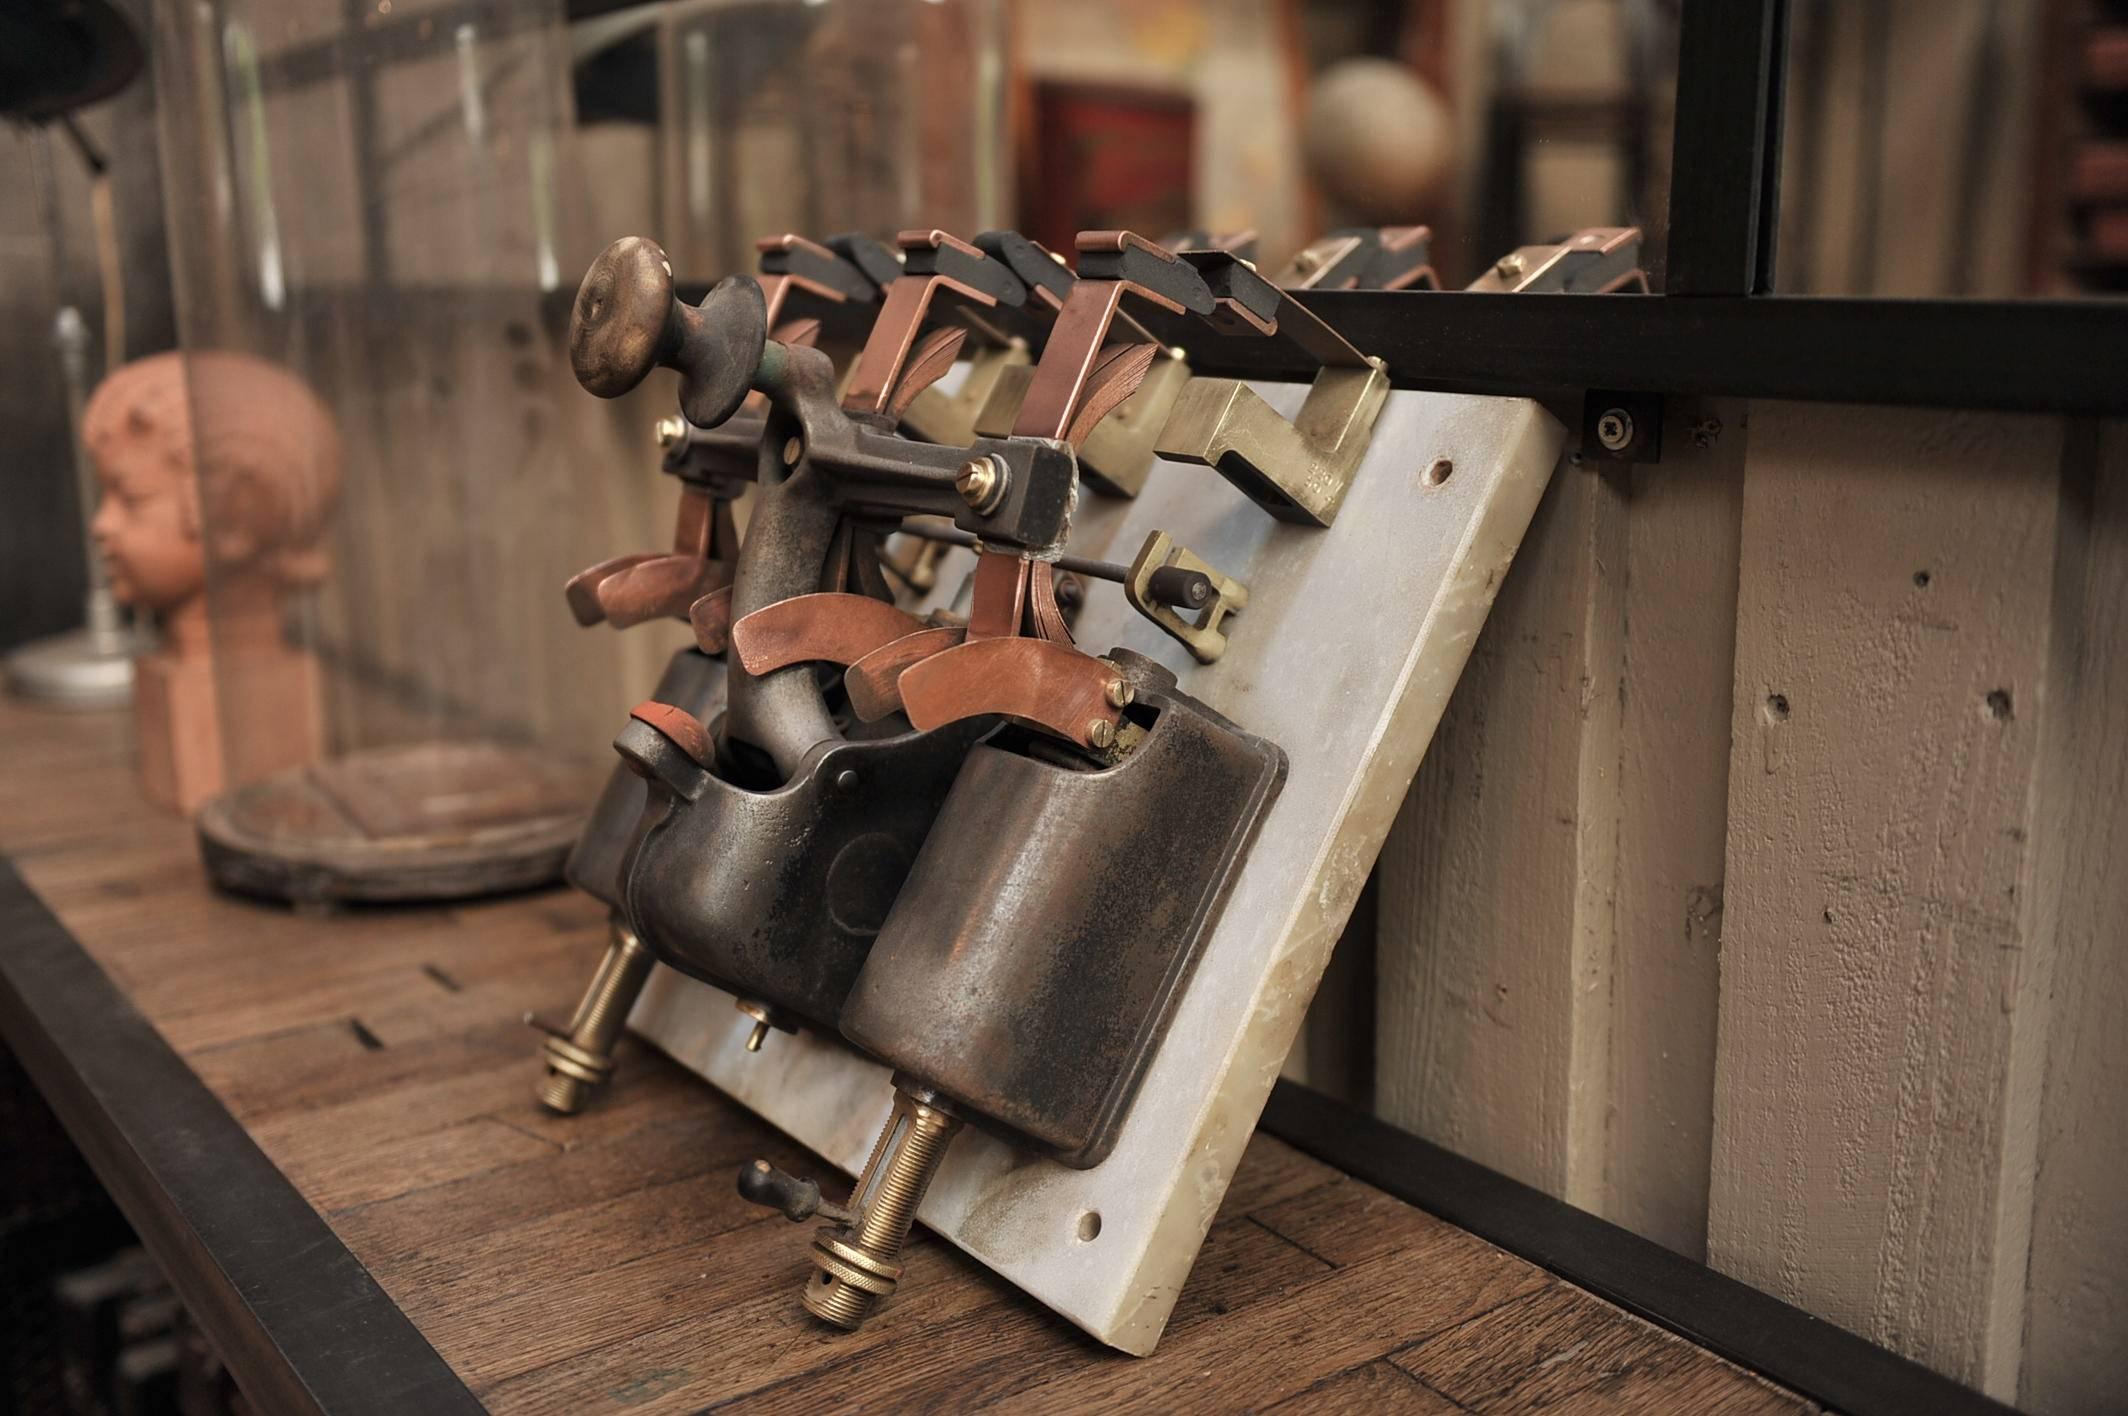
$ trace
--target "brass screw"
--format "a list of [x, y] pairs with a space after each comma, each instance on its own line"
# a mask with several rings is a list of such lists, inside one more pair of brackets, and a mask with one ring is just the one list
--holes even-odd
[[1314, 272], [1322, 263], [1322, 255], [1314, 247], [1302, 249], [1293, 259], [1295, 269], [1304, 274]]
[[[755, 1021], [746, 1043], [746, 1050], [750, 1053], [758, 1053], [772, 1027], [780, 1026], [776, 1012], [770, 1005], [746, 998], [739, 998], [734, 1001], [737, 1011]], [[788, 1024], [782, 1024], [787, 1032], [791, 1029]]]
[[658, 446], [668, 450], [681, 444], [687, 439], [688, 426], [684, 418], [676, 415], [659, 418], [654, 425], [654, 433]]
[[856, 1222], [822, 1228], [813, 1243], [812, 1261], [817, 1271], [803, 1292], [804, 1307], [822, 1320], [848, 1330], [857, 1329], [876, 1304], [893, 1293], [904, 1270], [898, 1259], [923, 1197], [960, 1123], [935, 1093], [898, 1080], [893, 1109], [854, 1188], [848, 1210], [856, 1213]]
[[1002, 500], [1007, 488], [1006, 471], [994, 456], [987, 455], [971, 459], [961, 468], [956, 480], [956, 487], [966, 504], [979, 513], [989, 513]]
[[1088, 723], [1087, 730], [1088, 741], [1097, 749], [1106, 750], [1114, 745], [1117, 735], [1115, 726], [1104, 719], [1093, 719]]
[[785, 466], [795, 466], [802, 456], [803, 450], [803, 439], [794, 435], [787, 440], [782, 451], [782, 460]]
[[541, 1046], [547, 1071], [538, 1092], [538, 1101], [552, 1111], [565, 1115], [579, 1112], [594, 1091], [609, 1081], [614, 1069], [613, 1053], [628, 1016], [648, 977], [653, 960], [649, 950], [626, 924], [615, 918], [611, 928], [611, 942], [565, 1033], [550, 1033]]
[[1495, 265], [1495, 272], [1504, 278], [1512, 279], [1522, 274], [1525, 266], [1524, 260], [1519, 252], [1513, 252], [1498, 259]]
[[1127, 680], [1117, 677], [1108, 681], [1104, 688], [1104, 697], [1109, 706], [1120, 710], [1130, 705], [1134, 700], [1134, 690]]

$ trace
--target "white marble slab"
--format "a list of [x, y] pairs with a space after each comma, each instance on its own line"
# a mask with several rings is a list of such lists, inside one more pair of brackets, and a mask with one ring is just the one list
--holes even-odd
[[[1085, 494], [1071, 550], [1127, 562], [1151, 529], [1163, 529], [1251, 590], [1225, 658], [1206, 667], [1127, 606], [1119, 587], [1096, 583], [1076, 627], [1080, 645], [1097, 653], [1122, 644], [1173, 667], [1184, 689], [1287, 751], [1291, 769], [1185, 993], [1109, 1160], [1085, 1172], [1030, 1158], [973, 1129], [958, 1136], [920, 1213], [927, 1225], [1102, 1341], [1136, 1354], [1152, 1351], [1210, 1225], [1338, 936], [1379, 850], [1561, 451], [1565, 430], [1529, 401], [1398, 391], [1387, 401], [1368, 457], [1334, 526], [1322, 531], [1275, 523], [1209, 468], [1160, 463], [1140, 498], [1122, 503]], [[743, 1050], [750, 1025], [722, 994], [660, 968], [632, 1016], [633, 1029], [849, 1174], [861, 1168], [891, 1101], [887, 1071], [820, 1036], [773, 1034], [758, 1055]], [[806, 1273], [804, 1233], [791, 1233], [793, 1301]], [[1290, 416], [1305, 390], [1264, 385], [1260, 391]], [[941, 587], [958, 587], [968, 559], [960, 552], [942, 566]], [[1453, 471], [1436, 485], [1427, 472], [1442, 458]], [[921, 1287], [904, 1289], [893, 1302], [923, 1303]]]

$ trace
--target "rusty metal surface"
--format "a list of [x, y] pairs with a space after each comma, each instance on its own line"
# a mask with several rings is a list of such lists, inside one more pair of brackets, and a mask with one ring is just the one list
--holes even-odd
[[760, 675], [798, 663], [827, 663], [847, 667], [877, 649], [923, 628], [922, 620], [868, 595], [824, 592], [790, 598], [752, 612], [731, 624], [730, 642], [744, 672]]
[[[648, 797], [642, 778], [616, 762], [564, 867], [567, 882], [611, 906], [619, 904], [619, 869]], [[683, 649], [673, 655], [650, 697], [680, 710], [700, 721], [709, 721], [722, 709], [726, 669], [723, 663], [695, 650]]]
[[750, 791], [707, 770], [681, 742], [635, 717], [614, 744], [647, 784], [651, 802], [621, 871], [623, 909], [637, 932], [662, 961], [687, 974], [830, 1028], [970, 745], [994, 725], [984, 719], [880, 740], [822, 742], [784, 786], [770, 791]]
[[972, 750], [843, 1009], [842, 1033], [878, 1058], [1074, 1167], [1092, 1166], [1104, 1159], [1285, 770], [1285, 754], [1176, 691], [1171, 673], [1127, 651], [1117, 652], [1144, 708], [1159, 715], [1144, 741], [1117, 766], [1079, 772], [986, 744]]
[[1108, 701], [1107, 692], [1117, 673], [1101, 660], [1064, 644], [1023, 636], [975, 639], [936, 653], [905, 669], [898, 682], [904, 710], [918, 728], [934, 728], [985, 715], [1004, 715], [1035, 726], [1092, 751], [1101, 724], [1112, 730], [1121, 722], [1121, 710]]

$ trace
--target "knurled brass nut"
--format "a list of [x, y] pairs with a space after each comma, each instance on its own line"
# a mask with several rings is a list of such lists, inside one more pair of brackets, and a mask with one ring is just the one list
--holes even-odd
[[986, 514], [993, 510], [1002, 502], [1008, 487], [1008, 471], [993, 454], [968, 460], [962, 467], [956, 480], [957, 490], [968, 506], [979, 513]]

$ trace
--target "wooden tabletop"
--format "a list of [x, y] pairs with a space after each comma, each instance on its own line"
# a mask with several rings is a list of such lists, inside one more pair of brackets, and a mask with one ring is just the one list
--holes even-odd
[[[305, 913], [217, 894], [206, 885], [187, 826], [144, 805], [132, 785], [124, 715], [66, 716], [0, 702], [0, 848], [71, 935], [271, 1162], [262, 1191], [285, 1180], [398, 1308], [477, 1399], [495, 1412], [669, 1412], [732, 1404], [765, 1409], [1238, 1409], [1815, 1411], [1813, 1404], [1263, 1134], [1253, 1142], [1156, 1354], [1137, 1360], [1107, 1351], [956, 1251], [920, 1232], [899, 1295], [856, 1335], [831, 1333], [799, 1308], [809, 1234], [739, 1200], [732, 1177], [753, 1156], [827, 1180], [822, 1164], [662, 1057], [629, 1043], [611, 1090], [579, 1118], [554, 1118], [533, 1104], [535, 1039], [521, 1015], [566, 1016], [604, 945], [601, 908], [564, 889], [459, 906]], [[361, 1351], [316, 1355], [273, 1327], [270, 1286], [301, 1283], [308, 1252], [235, 1289], [230, 1313], [202, 1318], [248, 1390], [328, 1391], [303, 1362], [360, 1361]], [[166, 1266], [213, 1264], [241, 1276], [254, 1256], [158, 1240], [139, 1212], [168, 1192], [215, 1184], [208, 1163], [141, 1163], [143, 1146], [83, 1145]], [[49, 1095], [56, 1054], [95, 1045], [55, 1019], [32, 1048], [23, 1014], [0, 1013]], [[77, 1137], [95, 1128], [95, 1086], [57, 1107]], [[356, 1384], [322, 1409], [389, 1408]], [[0, 963], [23, 959], [21, 910], [0, 939]], [[26, 1009], [45, 996], [18, 972], [9, 984]], [[358, 1282], [316, 1297], [359, 1310]], [[274, 1196], [236, 1197], [268, 1226]], [[323, 1229], [300, 1248], [333, 1248]]]

